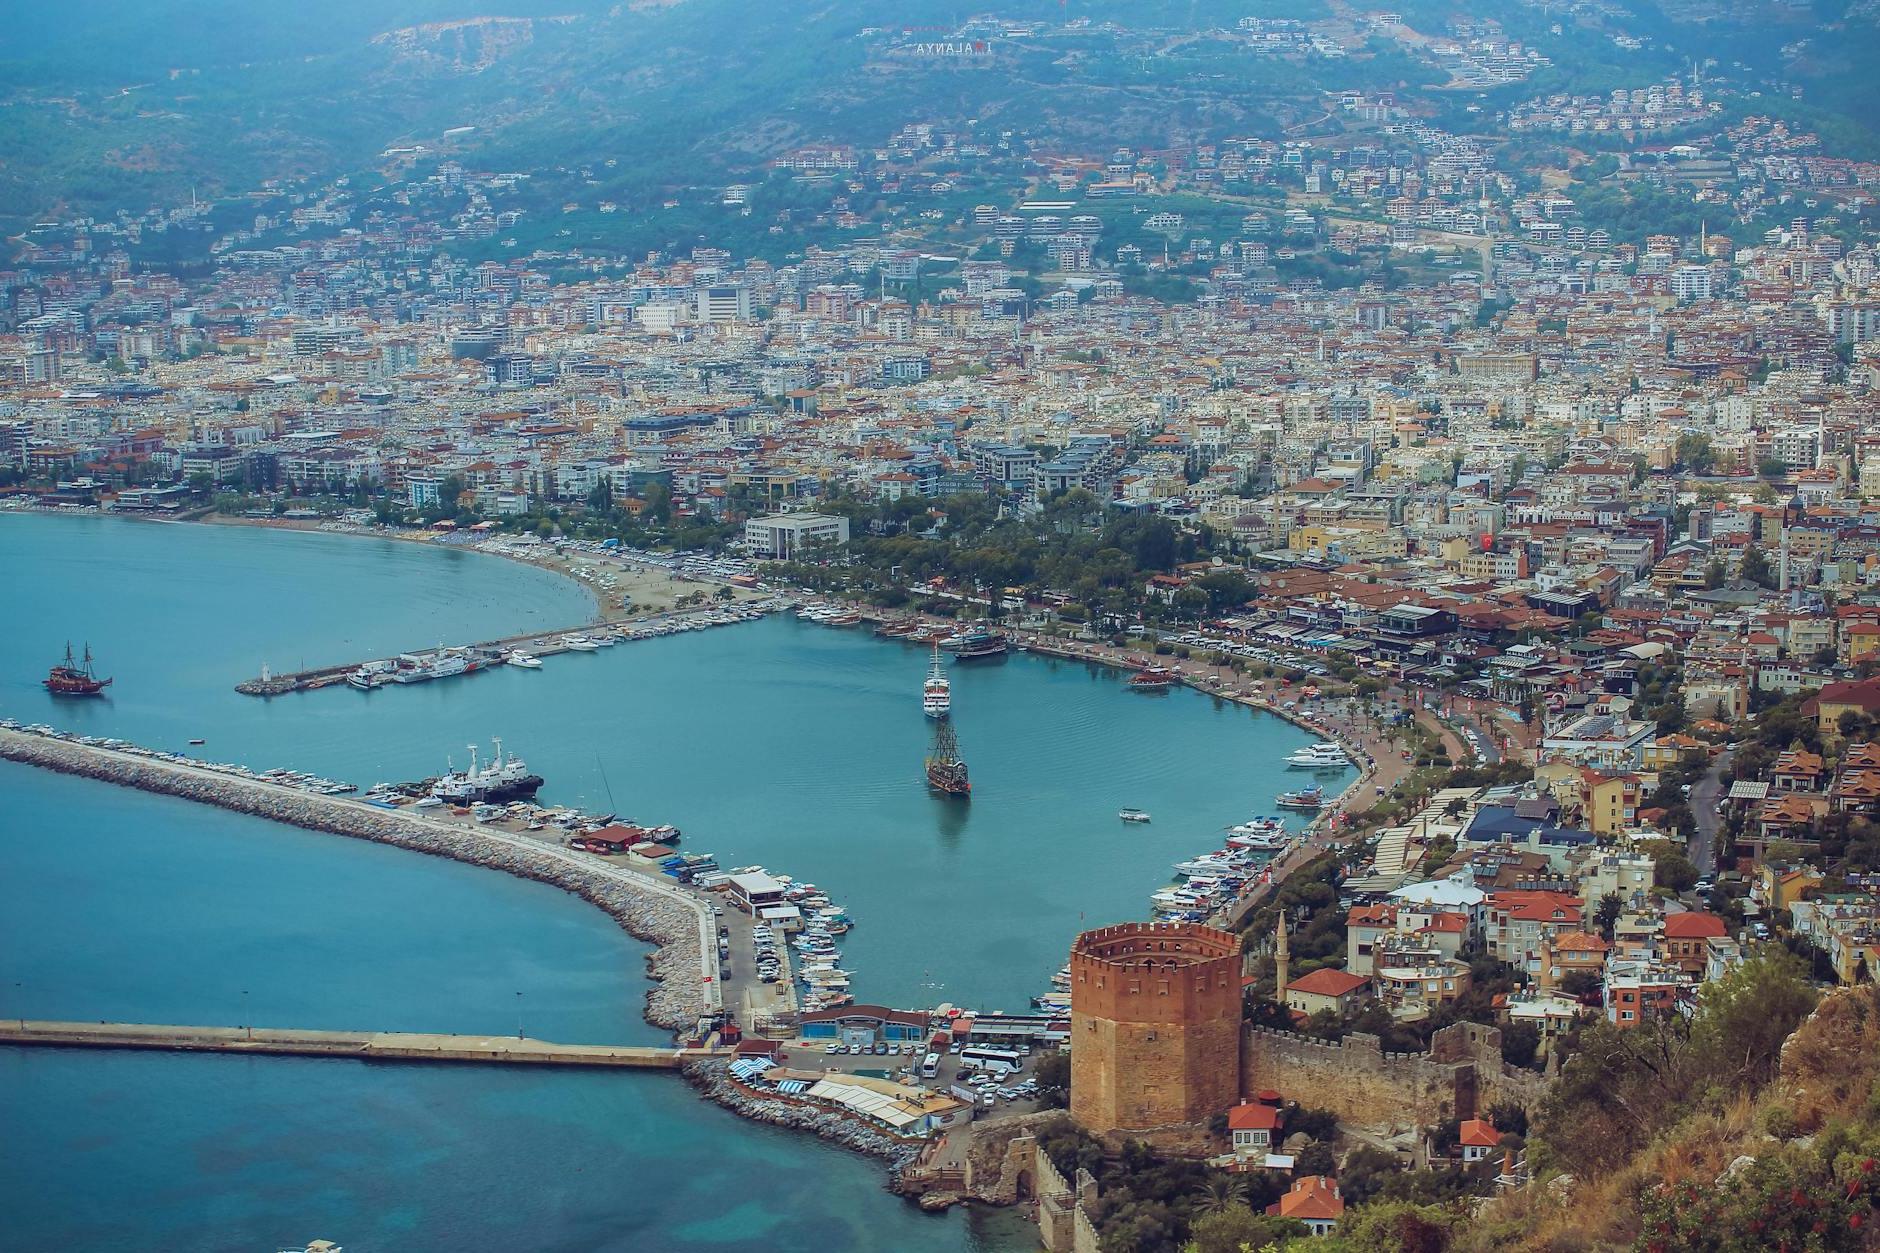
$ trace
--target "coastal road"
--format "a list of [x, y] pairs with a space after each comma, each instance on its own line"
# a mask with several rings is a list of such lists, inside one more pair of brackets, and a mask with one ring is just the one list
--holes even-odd
[[1733, 753], [1733, 749], [1727, 749], [1718, 755], [1704, 775], [1693, 785], [1688, 799], [1697, 831], [1690, 842], [1689, 857], [1702, 876], [1713, 877], [1716, 871], [1716, 837], [1721, 824], [1717, 803], [1723, 792], [1722, 773], [1728, 769]]

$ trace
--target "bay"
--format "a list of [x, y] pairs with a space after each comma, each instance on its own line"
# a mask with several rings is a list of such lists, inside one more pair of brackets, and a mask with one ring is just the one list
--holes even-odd
[[[422, 777], [497, 734], [549, 779], [543, 797], [683, 825], [688, 846], [818, 881], [857, 917], [844, 949], [864, 1000], [1019, 1008], [1057, 966], [1078, 927], [1140, 916], [1173, 861], [1219, 844], [1219, 827], [1269, 809], [1274, 791], [1297, 783], [1278, 760], [1307, 737], [1282, 722], [1186, 691], [1143, 697], [1110, 673], [1034, 657], [954, 665], [956, 723], [976, 787], [968, 804], [930, 797], [919, 764], [932, 728], [918, 711], [926, 657], [914, 649], [784, 618], [548, 659], [541, 671], [510, 670], [364, 694], [344, 688], [261, 701], [231, 690], [263, 664], [294, 668], [581, 623], [593, 610], [585, 591], [559, 576], [483, 555], [349, 537], [30, 515], [0, 519], [0, 561], [10, 600], [0, 619], [0, 713], [144, 743], [260, 766], [288, 765], [361, 782]], [[878, 1166], [810, 1140], [742, 1123], [665, 1077], [379, 1067], [303, 1061], [16, 1050], [0, 1059], [0, 1126], [0, 1191], [9, 1248], [116, 1248], [153, 1236], [189, 1248], [263, 1248], [324, 1234], [354, 1249], [545, 1248], [1010, 1249], [1031, 1244], [1011, 1214], [927, 1218], [881, 1193]], [[10, 766], [0, 768], [0, 990], [11, 1012], [48, 1017], [507, 1032], [574, 1041], [642, 1041], [643, 950], [593, 908], [553, 889], [419, 856]], [[53, 702], [36, 683], [67, 640], [89, 641], [114, 684], [106, 701]], [[1123, 805], [1155, 812], [1148, 829], [1117, 822]]]

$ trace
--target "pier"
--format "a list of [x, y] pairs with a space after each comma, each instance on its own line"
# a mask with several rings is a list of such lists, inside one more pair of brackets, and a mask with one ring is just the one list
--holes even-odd
[[521, 1036], [484, 1036], [397, 1032], [357, 1032], [238, 1027], [13, 1020], [0, 1021], [0, 1045], [73, 1047], [331, 1057], [365, 1061], [441, 1062], [664, 1069], [676, 1069], [686, 1062], [729, 1056], [729, 1049], [560, 1044]]
[[362, 669], [392, 671], [400, 656], [413, 657], [450, 653], [474, 661], [476, 667], [438, 676], [412, 674], [382, 683], [386, 686], [400, 686], [414, 682], [428, 682], [438, 677], [458, 677], [505, 665], [508, 654], [519, 650], [541, 659], [577, 650], [564, 642], [567, 637], [602, 636], [611, 644], [743, 621], [770, 611], [772, 603], [756, 605], [721, 605], [708, 608], [671, 611], [639, 619], [606, 616], [583, 624], [554, 630], [542, 630], [463, 645], [433, 645], [388, 658], [369, 659], [276, 674], [264, 668], [262, 675], [236, 683], [235, 690], [244, 695], [274, 696], [346, 685], [351, 674]]

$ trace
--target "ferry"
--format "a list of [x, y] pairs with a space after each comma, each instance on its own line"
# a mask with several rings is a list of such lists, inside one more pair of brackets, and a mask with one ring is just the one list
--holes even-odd
[[1322, 786], [1315, 784], [1296, 791], [1281, 792], [1274, 803], [1283, 808], [1306, 810], [1317, 810], [1324, 805], [1324, 790]]
[[1118, 811], [1119, 820], [1129, 823], [1147, 824], [1151, 822], [1151, 815], [1145, 811], [1133, 808], [1125, 808]]
[[68, 641], [63, 662], [52, 667], [42, 684], [50, 694], [57, 696], [91, 697], [100, 695], [113, 682], [112, 678], [100, 678], [95, 675], [92, 656], [87, 643], [84, 649], [82, 659], [75, 659]]
[[954, 653], [957, 659], [964, 660], [1004, 655], [1008, 651], [1009, 641], [1005, 635], [981, 627], [977, 627], [946, 638], [941, 645]]
[[923, 688], [923, 711], [928, 718], [945, 719], [950, 711], [950, 681], [943, 671], [939, 648], [937, 644], [933, 648], [931, 667]]
[[1133, 691], [1155, 692], [1166, 691], [1180, 682], [1180, 675], [1172, 670], [1160, 667], [1148, 667], [1136, 673], [1128, 682], [1129, 689]]

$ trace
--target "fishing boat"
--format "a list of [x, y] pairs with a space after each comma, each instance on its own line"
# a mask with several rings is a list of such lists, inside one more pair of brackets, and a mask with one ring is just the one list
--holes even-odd
[[114, 679], [97, 677], [93, 667], [93, 659], [87, 643], [81, 659], [75, 659], [68, 641], [63, 662], [52, 667], [42, 684], [51, 695], [62, 696], [89, 697], [102, 694], [103, 689], [111, 685]]
[[490, 764], [479, 766], [476, 746], [470, 745], [471, 759], [469, 768], [463, 773], [449, 771], [430, 789], [433, 797], [459, 805], [474, 802], [504, 802], [532, 797], [544, 783], [541, 776], [529, 773], [522, 759], [511, 756], [505, 757], [500, 739], [496, 739], [494, 756]]
[[1134, 691], [1154, 692], [1165, 691], [1179, 683], [1180, 677], [1178, 673], [1170, 669], [1159, 667], [1148, 667], [1136, 673], [1128, 682], [1128, 687]]
[[933, 649], [931, 667], [923, 688], [923, 711], [928, 718], [945, 719], [950, 711], [950, 681], [943, 671], [939, 648], [936, 644]]
[[956, 738], [950, 723], [942, 721], [937, 726], [933, 745], [925, 760], [926, 775], [930, 788], [944, 795], [965, 798], [970, 796], [971, 788], [967, 765], [960, 756]]
[[1324, 805], [1324, 788], [1320, 785], [1315, 784], [1295, 791], [1283, 792], [1276, 797], [1275, 804], [1283, 808], [1305, 810], [1317, 810]]
[[1119, 820], [1129, 823], [1147, 824], [1151, 821], [1151, 815], [1145, 811], [1134, 808], [1124, 808], [1118, 811]]

